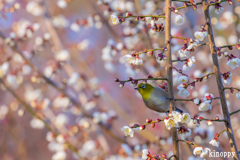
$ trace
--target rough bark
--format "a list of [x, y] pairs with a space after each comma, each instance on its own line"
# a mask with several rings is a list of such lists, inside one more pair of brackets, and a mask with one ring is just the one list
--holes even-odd
[[207, 26], [208, 28], [208, 37], [210, 45], [211, 55], [212, 53], [212, 58], [214, 66], [214, 70], [216, 78], [217, 85], [219, 93], [223, 115], [224, 115], [225, 123], [226, 128], [228, 136], [231, 149], [232, 152], [235, 152], [234, 159], [237, 160], [239, 159], [239, 155], [232, 128], [231, 123], [230, 116], [227, 105], [225, 95], [224, 89], [220, 72], [220, 68], [218, 60], [217, 52], [217, 48], [215, 44], [212, 28], [210, 15], [209, 10], [209, 5], [207, 1], [208, 0], [203, 0], [202, 3]]
[[[171, 98], [169, 104], [169, 110], [170, 112], [174, 110], [174, 101], [173, 84], [172, 71], [172, 67], [171, 48], [170, 44], [171, 38], [171, 12], [170, 8], [172, 0], [166, 0], [166, 7], [165, 22], [166, 26], [165, 27], [165, 38], [167, 45], [166, 44], [167, 49], [166, 53], [167, 59], [167, 70], [168, 86], [168, 90], [169, 98]], [[174, 159], [177, 160], [179, 159], [179, 150], [177, 138], [177, 130], [175, 127], [171, 129], [172, 139], [173, 145], [173, 149]]]

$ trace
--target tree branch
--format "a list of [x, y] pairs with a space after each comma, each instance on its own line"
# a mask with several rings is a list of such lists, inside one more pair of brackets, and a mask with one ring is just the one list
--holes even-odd
[[215, 3], [209, 4], [208, 4], [207, 0], [202, 0], [205, 18], [207, 23], [206, 22], [208, 29], [208, 37], [210, 45], [211, 52], [214, 66], [214, 70], [218, 87], [219, 94], [221, 103], [223, 115], [224, 115], [224, 119], [226, 120], [225, 125], [227, 129], [228, 136], [231, 149], [231, 151], [237, 153], [234, 155], [234, 159], [237, 160], [239, 159], [239, 155], [233, 132], [230, 119], [230, 116], [227, 105], [224, 91], [223, 86], [218, 59], [217, 52], [217, 48], [214, 41], [213, 31], [212, 28], [210, 15], [209, 10], [209, 6], [214, 4]]

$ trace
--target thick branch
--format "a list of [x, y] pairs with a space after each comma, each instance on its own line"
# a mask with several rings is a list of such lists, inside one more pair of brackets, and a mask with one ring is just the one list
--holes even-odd
[[227, 131], [228, 136], [231, 149], [231, 151], [237, 153], [234, 155], [234, 159], [237, 160], [239, 159], [239, 155], [233, 132], [230, 119], [230, 116], [227, 105], [224, 91], [223, 87], [222, 80], [220, 72], [220, 68], [218, 60], [217, 52], [217, 48], [214, 41], [213, 31], [212, 28], [210, 15], [209, 10], [209, 5], [207, 1], [208, 0], [202, 0], [205, 18], [208, 29], [208, 37], [210, 45], [211, 52], [214, 66], [214, 70], [219, 93], [222, 109], [223, 114], [226, 121], [225, 124]]
[[[165, 40], [167, 44], [166, 47], [167, 49], [166, 54], [167, 58], [166, 62], [167, 66], [167, 70], [168, 86], [168, 94], [169, 98], [172, 98], [169, 101], [169, 111], [171, 112], [175, 110], [174, 101], [173, 85], [172, 68], [171, 48], [170, 42], [171, 42], [171, 4], [172, 0], [166, 0], [166, 7], [165, 22], [166, 26], [165, 27]], [[173, 148], [174, 160], [179, 160], [179, 148], [177, 138], [177, 130], [174, 126], [171, 130], [172, 136]]]

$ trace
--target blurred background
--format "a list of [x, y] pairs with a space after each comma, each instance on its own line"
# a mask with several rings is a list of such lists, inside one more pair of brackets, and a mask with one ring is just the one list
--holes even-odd
[[[151, 25], [129, 18], [123, 24], [113, 25], [110, 19], [110, 15], [125, 16], [126, 12], [130, 12], [134, 15], [157, 15], [165, 12], [165, 1], [150, 0], [33, 0], [0, 0], [0, 31], [1, 35], [0, 44], [0, 76], [1, 80], [0, 101], [0, 160], [65, 160], [81, 159], [98, 160], [128, 160], [141, 159], [142, 149], [146, 148], [156, 155], [166, 154], [169, 158], [172, 154], [171, 135], [163, 123], [158, 123], [154, 129], [148, 126], [142, 131], [135, 129], [134, 138], [126, 137], [120, 129], [124, 126], [129, 126], [136, 123], [144, 124], [147, 118], [154, 119], [167, 117], [165, 113], [160, 114], [146, 108], [140, 96], [128, 82], [121, 89], [118, 83], [114, 82], [115, 77], [126, 81], [128, 77], [139, 78], [145, 78], [149, 75], [156, 77], [166, 77], [165, 62], [157, 60], [154, 56], [161, 52], [155, 51], [152, 57], [142, 53], [140, 57], [143, 61], [143, 65], [136, 66], [128, 64], [122, 56], [147, 49], [163, 48], [165, 44], [164, 31], [154, 35], [150, 34]], [[227, 1], [221, 5], [225, 10], [216, 15], [214, 6], [209, 7], [216, 45], [220, 46], [239, 43], [240, 24], [239, 23], [240, 5], [238, 1], [234, 0], [230, 6]], [[192, 129], [191, 139], [197, 144], [219, 152], [223, 151], [230, 152], [227, 134], [223, 133], [220, 137], [220, 147], [214, 147], [209, 144], [215, 133], [219, 133], [225, 128], [221, 122], [214, 122], [210, 127], [204, 120], [198, 128], [191, 123], [186, 126]], [[179, 10], [184, 18], [184, 25], [175, 25], [176, 14], [172, 14], [172, 27], [171, 32], [173, 36], [194, 38], [194, 34], [205, 22], [202, 6], [198, 4], [196, 10], [190, 7]], [[191, 55], [196, 57], [195, 67], [190, 71], [185, 72], [189, 77], [189, 83], [197, 77], [205, 75], [213, 71], [213, 66], [209, 46], [197, 47]], [[214, 100], [212, 110], [201, 113], [193, 102], [176, 102], [177, 107], [190, 114], [213, 119], [217, 116], [222, 120], [223, 117], [219, 100]], [[218, 91], [215, 77], [211, 76], [208, 80], [197, 83], [194, 89], [188, 91], [192, 94], [186, 98], [202, 98], [205, 93], [210, 93], [217, 97]], [[239, 68], [233, 70], [226, 64], [228, 59], [223, 56], [218, 58], [222, 73], [230, 71], [233, 75], [232, 80], [229, 86], [240, 88], [240, 81]], [[180, 143], [180, 155], [182, 160], [191, 160], [200, 158], [192, 155], [193, 148], [184, 143]], [[226, 90], [226, 97], [230, 113], [239, 109], [239, 101], [234, 94]], [[235, 114], [231, 119], [237, 144], [240, 148], [239, 114]], [[179, 57], [178, 52], [183, 46], [184, 41], [177, 39], [172, 39], [172, 59]], [[180, 74], [174, 71], [175, 98], [180, 98], [177, 94], [177, 80]], [[235, 54], [239, 59], [239, 51], [234, 46], [232, 50], [227, 48], [220, 50]], [[19, 55], [21, 54], [43, 74], [38, 72]], [[55, 82], [55, 87], [43, 79], [43, 75]], [[148, 81], [155, 86], [161, 85], [164, 81]], [[181, 70], [184, 62], [177, 62], [173, 65]], [[182, 2], [173, 2], [174, 7], [184, 6]], [[45, 121], [52, 131], [45, 127], [43, 122], [39, 118]], [[30, 114], [26, 106], [30, 107], [35, 115]], [[201, 43], [207, 43], [209, 39], [205, 38]], [[80, 105], [73, 103], [72, 99], [78, 101]], [[164, 24], [163, 18], [158, 21]], [[73, 98], [66, 96], [65, 92]], [[19, 98], [24, 102], [19, 102]], [[79, 108], [84, 108], [84, 112]]]

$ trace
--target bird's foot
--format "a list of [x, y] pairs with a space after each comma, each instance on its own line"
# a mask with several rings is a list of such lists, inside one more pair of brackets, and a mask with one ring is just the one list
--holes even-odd
[[175, 100], [175, 98], [167, 97], [166, 98], [166, 99], [171, 100]]

